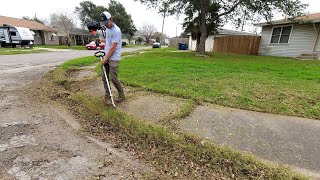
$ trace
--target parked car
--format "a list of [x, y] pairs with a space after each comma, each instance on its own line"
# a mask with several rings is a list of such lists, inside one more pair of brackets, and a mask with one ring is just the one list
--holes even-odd
[[156, 42], [152, 44], [154, 45], [151, 47], [156, 48], [160, 48], [160, 43]]
[[86, 48], [89, 50], [95, 50], [104, 49], [105, 47], [105, 43], [100, 43], [98, 47], [97, 48], [96, 43], [97, 42], [94, 41], [90, 42], [90, 43], [86, 45]]

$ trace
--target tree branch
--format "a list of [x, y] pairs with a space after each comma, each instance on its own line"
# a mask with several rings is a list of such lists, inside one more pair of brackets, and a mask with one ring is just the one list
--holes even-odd
[[232, 6], [229, 10], [224, 12], [220, 14], [219, 14], [212, 19], [211, 22], [213, 22], [219, 18], [220, 17], [228, 14], [235, 10], [235, 8], [243, 1], [241, 0], [240, 0]]

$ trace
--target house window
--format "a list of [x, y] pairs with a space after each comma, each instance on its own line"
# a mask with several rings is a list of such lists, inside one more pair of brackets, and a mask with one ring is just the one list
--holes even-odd
[[277, 27], [273, 28], [272, 36], [271, 38], [271, 42], [269, 43], [274, 44], [288, 44], [292, 29], [292, 26], [287, 26], [285, 27]]
[[54, 41], [56, 36], [58, 36], [54, 33], [51, 33], [49, 38], [50, 38], [51, 41]]

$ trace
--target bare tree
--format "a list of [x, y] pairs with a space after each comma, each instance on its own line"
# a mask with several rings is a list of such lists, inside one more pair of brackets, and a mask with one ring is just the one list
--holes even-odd
[[144, 25], [140, 28], [138, 32], [139, 36], [143, 36], [145, 39], [148, 46], [152, 37], [157, 31], [156, 27], [154, 25], [150, 24], [146, 24]]
[[71, 40], [74, 33], [73, 32], [76, 28], [76, 16], [67, 12], [58, 12], [50, 15], [49, 23], [50, 25], [51, 26], [58, 29], [62, 32], [64, 33], [64, 34], [67, 38], [67, 44], [70, 45], [71, 45]]

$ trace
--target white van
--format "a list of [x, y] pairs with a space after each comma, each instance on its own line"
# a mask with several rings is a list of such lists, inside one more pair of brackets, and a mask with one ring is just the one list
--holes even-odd
[[2, 47], [7, 46], [16, 47], [16, 45], [17, 45], [26, 46], [24, 45], [32, 46], [34, 43], [34, 33], [27, 28], [19, 27], [15, 27], [8, 25], [3, 24], [5, 25], [1, 26], [0, 27], [0, 46]]

